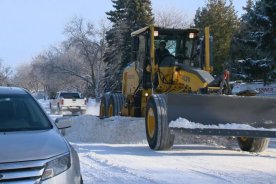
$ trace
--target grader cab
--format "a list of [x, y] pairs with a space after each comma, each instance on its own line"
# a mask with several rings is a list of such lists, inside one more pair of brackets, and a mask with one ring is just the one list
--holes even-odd
[[[132, 58], [133, 62], [124, 70], [122, 82], [122, 92], [112, 92], [104, 94], [101, 101], [100, 112], [100, 116], [107, 117], [119, 115], [137, 117], [145, 117], [145, 124], [148, 143], [151, 149], [162, 150], [171, 148], [174, 141], [174, 131], [179, 130], [185, 133], [192, 134], [214, 135], [227, 136], [236, 136], [241, 149], [246, 151], [259, 152], [264, 150], [268, 145], [269, 141], [268, 137], [276, 137], [276, 99], [272, 98], [248, 96], [236, 96], [230, 95], [229, 82], [228, 84], [229, 76], [227, 72], [215, 79], [210, 73], [213, 71], [212, 64], [211, 40], [209, 36], [209, 30], [207, 27], [203, 39], [199, 39], [199, 31], [196, 29], [169, 29], [152, 26], [148, 26], [132, 33], [133, 40], [132, 47]], [[197, 127], [186, 126], [181, 127], [177, 127], [170, 123], [181, 117], [193, 123], [198, 123], [203, 126]], [[166, 43], [166, 49], [170, 52], [157, 59], [156, 49], [161, 41]], [[239, 128], [223, 128], [225, 124], [240, 125]]]

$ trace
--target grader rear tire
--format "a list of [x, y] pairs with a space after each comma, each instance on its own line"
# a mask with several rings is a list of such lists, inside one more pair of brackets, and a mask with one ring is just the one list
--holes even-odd
[[108, 113], [108, 102], [110, 97], [110, 93], [106, 93], [101, 97], [100, 108], [100, 112], [99, 116], [102, 118], [107, 117]]
[[261, 152], [265, 150], [268, 146], [270, 139], [268, 138], [259, 138], [243, 137], [238, 137], [237, 139], [240, 149], [244, 151], [253, 152]]
[[124, 103], [124, 98], [122, 94], [120, 93], [115, 93], [111, 94], [108, 105], [108, 117], [115, 116], [121, 115], [120, 114], [121, 110]]
[[169, 123], [167, 117], [167, 106], [165, 96], [161, 94], [152, 95], [148, 101], [147, 107], [146, 110], [145, 125], [146, 129], [147, 140], [150, 148], [154, 150], [166, 150], [170, 149], [173, 145], [174, 139], [174, 134], [171, 133], [169, 127]]

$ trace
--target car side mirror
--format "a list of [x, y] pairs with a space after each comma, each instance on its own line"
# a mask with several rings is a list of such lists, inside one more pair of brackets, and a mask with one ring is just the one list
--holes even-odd
[[63, 129], [70, 128], [71, 126], [71, 124], [63, 120], [67, 119], [69, 118], [61, 117], [59, 119], [58, 117], [55, 121], [55, 123], [58, 129], [62, 130]]

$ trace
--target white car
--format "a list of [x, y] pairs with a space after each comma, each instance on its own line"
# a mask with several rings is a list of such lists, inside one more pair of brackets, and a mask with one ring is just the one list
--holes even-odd
[[[77, 153], [64, 137], [60, 133], [58, 128], [54, 122], [52, 122], [34, 98], [26, 91], [20, 88], [0, 87], [0, 183], [15, 184], [63, 184], [79, 184], [83, 183], [81, 176], [79, 159]], [[58, 127], [62, 129], [66, 127]]]
[[67, 92], [63, 91], [65, 92], [59, 92], [57, 93], [55, 98], [50, 102], [50, 108], [52, 113], [62, 114], [66, 114], [68, 112], [74, 115], [75, 114], [83, 114], [86, 112], [86, 108], [87, 102], [85, 98], [82, 98], [80, 93], [76, 92]]

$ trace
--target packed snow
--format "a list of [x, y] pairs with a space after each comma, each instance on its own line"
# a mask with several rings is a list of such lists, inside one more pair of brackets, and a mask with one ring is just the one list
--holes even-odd
[[142, 183], [149, 184], [155, 184], [159, 183], [170, 184], [186, 183], [201, 184], [244, 183], [242, 184], [260, 184], [275, 183], [276, 179], [276, 173], [275, 162], [276, 157], [275, 150], [269, 150], [261, 154], [252, 154], [244, 152], [229, 150], [222, 147], [217, 147], [205, 145], [175, 145], [172, 150], [166, 151], [151, 151], [146, 144], [102, 144], [72, 143], [78, 152], [81, 162], [81, 166], [84, 182], [88, 184], [97, 183], [104, 183], [115, 184], [119, 183], [126, 184], [138, 184]]
[[95, 116], [89, 115], [81, 116], [65, 120], [72, 126], [72, 128], [65, 130], [66, 136], [67, 139], [72, 142], [98, 143], [123, 144], [133, 143], [135, 144], [142, 143], [146, 143], [144, 127], [144, 119], [140, 118], [120, 117], [116, 117], [108, 118], [103, 120]]
[[[142, 183], [149, 184], [163, 183], [165, 184], [190, 183], [197, 184], [208, 183], [212, 184], [231, 183], [257, 184], [276, 183], [276, 140], [272, 139], [269, 149], [261, 153], [251, 153], [240, 151], [234, 138], [207, 136], [185, 135], [176, 132], [176, 138], [175, 143], [172, 149], [167, 151], [154, 151], [149, 148], [147, 144], [145, 130], [145, 123], [143, 118], [117, 117], [102, 119], [97, 117], [99, 107], [95, 101], [90, 101], [88, 110], [86, 115], [69, 118], [62, 120], [72, 126], [65, 131], [65, 136], [71, 143], [78, 153], [80, 158], [82, 174], [85, 184], [100, 183], [115, 184], [119, 183], [126, 184], [138, 184]], [[54, 118], [58, 117], [50, 115]]]
[[249, 130], [257, 130], [276, 131], [276, 129], [270, 129], [260, 128], [256, 128], [246, 124], [241, 124], [231, 123], [215, 125], [205, 125], [198, 123], [191, 122], [184, 118], [178, 118], [177, 120], [170, 122], [169, 128], [170, 127], [179, 128], [196, 129], [230, 129], [234, 130], [238, 129]]

